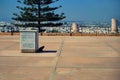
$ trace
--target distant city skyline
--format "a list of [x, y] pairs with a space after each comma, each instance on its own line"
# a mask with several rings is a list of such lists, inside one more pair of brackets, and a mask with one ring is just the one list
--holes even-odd
[[[66, 17], [67, 18], [63, 20], [66, 21], [84, 21], [89, 22], [93, 21], [100, 22], [110, 22], [112, 18], [116, 18], [119, 22], [120, 20], [120, 9], [119, 11], [120, 5], [120, 0], [60, 0], [57, 2], [52, 4], [51, 6], [57, 6], [61, 5], [63, 7], [55, 11], [55, 13], [63, 13], [61, 12], [65, 13]], [[11, 18], [12, 16], [13, 18], [13, 13], [19, 13], [19, 10], [15, 7], [20, 4], [16, 2], [18, 1], [16, 0], [1, 0], [0, 3], [0, 21], [4, 21], [8, 22], [12, 21]]]

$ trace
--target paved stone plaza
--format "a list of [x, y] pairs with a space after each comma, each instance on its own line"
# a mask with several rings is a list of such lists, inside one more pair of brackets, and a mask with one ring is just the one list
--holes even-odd
[[39, 37], [39, 47], [44, 46], [43, 52], [35, 53], [21, 53], [20, 48], [20, 37], [18, 36], [0, 36], [0, 80], [120, 80], [120, 37], [89, 37], [85, 37], [77, 36], [79, 37], [71, 36], [73, 37], [67, 36], [45, 36]]

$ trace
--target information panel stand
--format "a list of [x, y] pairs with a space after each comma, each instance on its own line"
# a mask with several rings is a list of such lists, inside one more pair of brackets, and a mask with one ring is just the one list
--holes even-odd
[[38, 51], [39, 48], [38, 45], [39, 47], [38, 43], [39, 39], [38, 41], [39, 37], [38, 39], [38, 31], [36, 30], [23, 30], [22, 32], [21, 30], [20, 37], [20, 42], [21, 52], [24, 53], [34, 53]]

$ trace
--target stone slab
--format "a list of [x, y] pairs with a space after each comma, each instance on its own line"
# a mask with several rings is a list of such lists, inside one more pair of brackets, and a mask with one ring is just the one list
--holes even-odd
[[61, 56], [73, 56], [86, 57], [118, 57], [119, 56], [120, 57], [119, 53], [115, 50], [111, 48], [106, 46], [104, 47], [89, 47], [85, 46], [87, 47], [83, 46], [84, 47], [80, 46], [76, 47], [77, 46], [67, 46], [69, 47], [65, 46], [64, 46], [62, 51], [63, 55], [62, 53]]
[[24, 56], [22, 57], [29, 56], [27, 57], [32, 56], [46, 57], [56, 57], [57, 53], [58, 52], [53, 52], [49, 51], [51, 52], [48, 51], [44, 52], [46, 51], [42, 52], [36, 53], [31, 54], [33, 53], [28, 53], [22, 54], [21, 51], [17, 50], [4, 50], [6, 51], [2, 50], [4, 51], [0, 51], [0, 56], [3, 57], [1, 56], [5, 57], [4, 56], [10, 57], [9, 56], [13, 57], [11, 56], [18, 57]]
[[112, 69], [111, 68], [113, 69], [120, 68], [120, 58], [118, 57], [103, 57], [99, 58], [93, 57], [60, 57], [57, 67], [60, 68], [58, 67], [62, 68], [61, 67], [65, 68], [63, 67], [68, 67], [75, 68], [73, 67], [77, 68], [75, 67], [82, 68], [99, 68], [99, 69], [103, 68], [107, 69], [106, 68], [110, 69], [108, 68]]
[[9, 41], [0, 41], [0, 50], [4, 50], [3, 49], [5, 50], [15, 45], [16, 43], [17, 42]]
[[12, 67], [4, 66], [0, 66], [0, 80], [49, 80], [49, 76], [50, 74], [51, 68], [46, 68], [32, 67]]
[[120, 69], [89, 69], [75, 68], [58, 68], [56, 71], [56, 73], [54, 79], [55, 80], [120, 80], [120, 75], [119, 77], [120, 71]]
[[23, 67], [21, 66], [25, 67], [23, 66], [28, 67], [52, 67], [54, 63], [54, 57], [46, 57], [32, 56], [17, 56], [19, 57], [14, 56], [10, 56], [6, 57], [8, 56], [2, 56], [4, 57], [0, 57], [0, 66], [8, 66], [9, 67], [10, 66]]

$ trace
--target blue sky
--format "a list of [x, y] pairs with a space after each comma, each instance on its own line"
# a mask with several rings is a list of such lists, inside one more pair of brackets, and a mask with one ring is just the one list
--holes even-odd
[[[109, 21], [112, 19], [110, 18], [115, 18], [119, 20], [120, 20], [120, 0], [59, 0], [59, 1], [55, 3], [52, 5], [50, 6], [57, 6], [62, 5], [62, 8], [61, 8], [57, 10], [56, 9], [56, 13], [60, 13], [64, 12], [66, 16], [66, 19], [63, 20], [68, 21], [94, 21], [98, 21], [100, 22]], [[11, 15], [15, 12], [18, 12], [18, 9], [16, 9], [16, 6], [20, 4], [17, 3], [17, 0], [1, 0], [0, 3], [0, 21], [11, 21], [11, 17], [14, 15]]]

